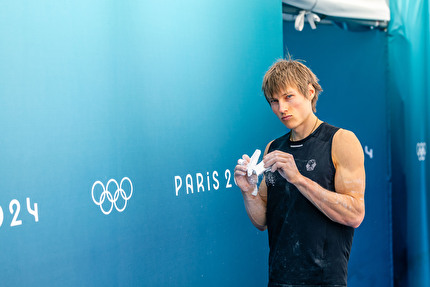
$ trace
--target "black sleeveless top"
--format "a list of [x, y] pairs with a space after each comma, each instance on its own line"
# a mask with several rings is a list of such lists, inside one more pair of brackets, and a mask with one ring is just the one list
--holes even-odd
[[[267, 221], [270, 251], [269, 256], [269, 286], [347, 286], [347, 268], [354, 232], [354, 228], [339, 224], [334, 222], [327, 217], [299, 192], [296, 187], [288, 182], [277, 171], [274, 173], [266, 172], [266, 182], [268, 190], [267, 209]], [[284, 151], [293, 155], [298, 169], [301, 174], [316, 182], [324, 188], [334, 192], [334, 181], [335, 169], [331, 154], [333, 136], [340, 129], [323, 122], [311, 135], [301, 141], [293, 142], [289, 140], [290, 133], [275, 140], [270, 146], [268, 152], [276, 150]]]

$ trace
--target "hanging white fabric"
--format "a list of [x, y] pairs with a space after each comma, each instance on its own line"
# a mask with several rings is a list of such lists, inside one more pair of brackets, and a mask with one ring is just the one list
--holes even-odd
[[390, 21], [390, 11], [386, 0], [283, 0], [284, 3], [301, 9], [322, 15], [343, 18], [348, 18], [360, 20], [365, 20]]
[[312, 29], [316, 29], [316, 25], [315, 22], [320, 22], [320, 17], [317, 15], [309, 11], [303, 10], [301, 11], [300, 11], [295, 20], [295, 29], [299, 31], [302, 31], [304, 26], [305, 18], [306, 16], [306, 19], [309, 23]]

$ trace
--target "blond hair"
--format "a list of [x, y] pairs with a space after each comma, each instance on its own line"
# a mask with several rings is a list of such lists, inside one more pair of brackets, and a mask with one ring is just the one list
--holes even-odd
[[292, 60], [290, 56], [288, 59], [280, 59], [272, 65], [266, 73], [263, 79], [262, 90], [264, 93], [266, 99], [269, 103], [274, 94], [278, 93], [290, 87], [295, 88], [306, 97], [308, 97], [309, 87], [309, 83], [315, 88], [315, 94], [311, 101], [312, 105], [312, 109], [315, 114], [316, 110], [316, 105], [319, 95], [322, 91], [322, 89], [318, 82], [319, 81], [315, 74], [306, 66], [297, 60]]

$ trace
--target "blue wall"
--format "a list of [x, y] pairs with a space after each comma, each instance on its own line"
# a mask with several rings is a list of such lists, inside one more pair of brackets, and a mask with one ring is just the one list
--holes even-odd
[[[264, 286], [267, 281], [267, 234], [258, 232], [247, 219], [241, 197], [231, 177], [236, 160], [244, 153], [252, 153], [280, 134], [280, 125], [266, 105], [260, 89], [263, 73], [282, 53], [282, 21], [280, 1], [150, 1], [4, 1], [0, 2], [0, 254], [0, 278], [3, 286], [115, 286]], [[114, 198], [120, 212], [101, 194], [111, 178], [120, 184], [122, 178], [129, 178], [132, 186], [126, 179], [120, 190], [112, 181], [107, 188]], [[102, 209], [94, 203], [104, 199]]]
[[389, 160], [390, 148], [388, 137], [388, 116], [386, 96], [387, 68], [387, 33], [379, 30], [360, 32], [344, 31], [334, 25], [319, 25], [317, 29], [312, 31], [307, 24], [302, 32], [295, 31], [293, 23], [284, 22], [284, 41], [285, 51], [290, 53], [295, 59], [305, 59], [306, 63], [320, 79], [320, 83], [324, 90], [319, 99], [317, 106], [317, 114], [322, 120], [337, 126], [353, 131], [360, 140], [365, 151], [366, 187], [365, 201], [366, 205], [366, 214], [362, 225], [356, 230], [349, 265], [348, 286], [392, 286], [392, 251], [391, 228], [391, 196]]
[[393, 218], [394, 225], [399, 236], [395, 236], [395, 279], [398, 286], [430, 286], [430, 246], [429, 242], [430, 218], [429, 208], [430, 202], [430, 187], [428, 183], [430, 176], [430, 169], [429, 162], [426, 156], [430, 140], [429, 112], [430, 108], [429, 99], [430, 61], [429, 55], [430, 47], [430, 8], [428, 0], [411, 1], [393, 0], [390, 4], [392, 19], [388, 30], [390, 35], [388, 52], [390, 65], [389, 76], [389, 91], [392, 113], [391, 120], [394, 126], [392, 133], [393, 186], [393, 202], [398, 211]]

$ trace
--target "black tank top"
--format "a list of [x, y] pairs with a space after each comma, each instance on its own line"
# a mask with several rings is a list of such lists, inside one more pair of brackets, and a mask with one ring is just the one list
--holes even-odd
[[[267, 209], [267, 221], [270, 251], [269, 256], [269, 286], [347, 286], [347, 268], [354, 232], [354, 228], [336, 223], [329, 219], [301, 194], [295, 186], [289, 183], [276, 171], [275, 173], [266, 173], [266, 182], [268, 190]], [[301, 174], [316, 182], [324, 188], [334, 192], [334, 181], [335, 169], [331, 154], [333, 136], [340, 129], [323, 122], [311, 135], [301, 141], [291, 142], [289, 133], [273, 141], [269, 148], [269, 152], [276, 150], [284, 151], [293, 155], [298, 169]]]

